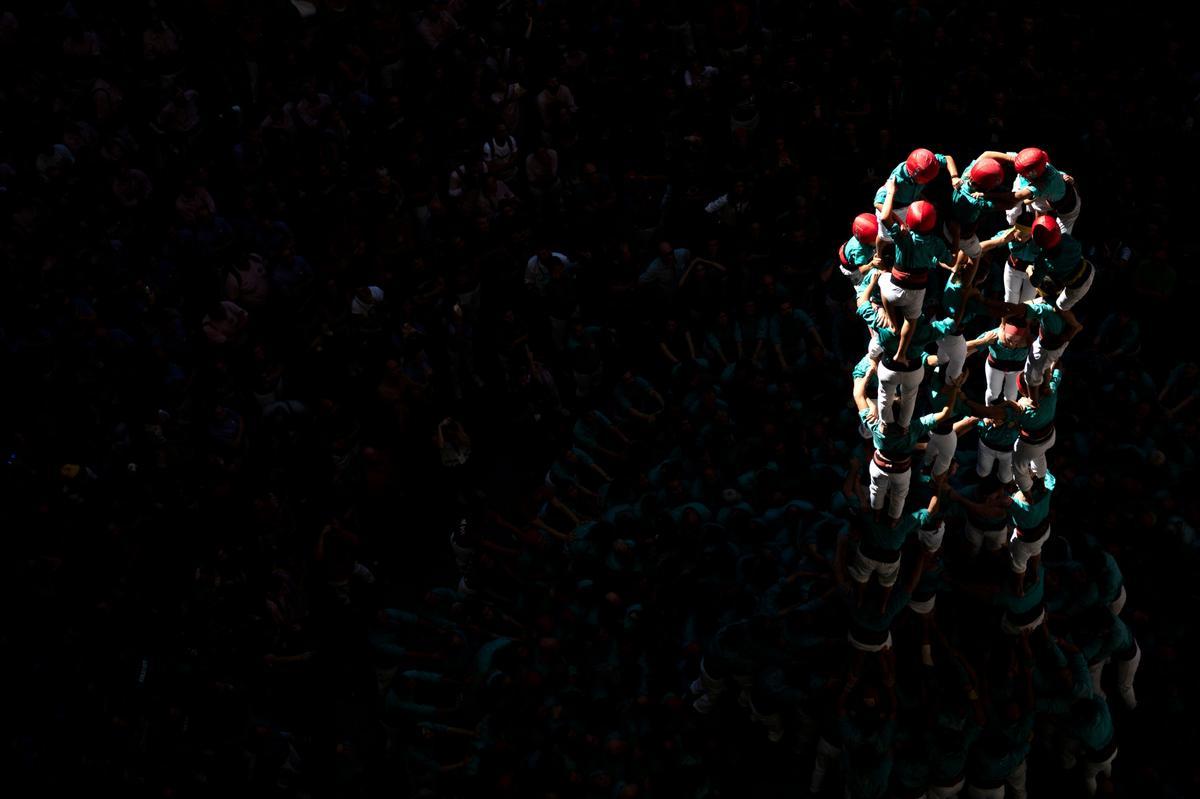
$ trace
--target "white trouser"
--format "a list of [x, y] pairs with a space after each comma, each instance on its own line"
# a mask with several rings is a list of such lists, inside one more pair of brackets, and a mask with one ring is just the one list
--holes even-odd
[[944, 367], [946, 381], [955, 379], [962, 373], [967, 353], [967, 346], [965, 337], [961, 334], [946, 336], [938, 340], [938, 363]]
[[1120, 591], [1120, 592], [1115, 600], [1111, 603], [1110, 608], [1114, 615], [1118, 615], [1119, 616], [1125, 605], [1127, 600], [1127, 593], [1123, 584]]
[[1044, 372], [1056, 361], [1060, 359], [1065, 351], [1067, 344], [1065, 343], [1059, 347], [1052, 349], [1048, 349], [1043, 346], [1042, 340], [1039, 336], [1031, 345], [1030, 355], [1026, 364], [1025, 376], [1027, 383], [1033, 386], [1039, 385], [1043, 382]]
[[889, 307], [901, 313], [906, 320], [915, 320], [919, 318], [922, 312], [926, 292], [926, 288], [914, 289], [905, 289], [894, 282], [890, 273], [886, 273], [881, 276], [879, 283], [881, 295]]
[[1029, 491], [1032, 485], [1034, 476], [1043, 477], [1047, 474], [1047, 452], [1056, 443], [1056, 430], [1046, 440], [1039, 443], [1031, 443], [1019, 438], [1016, 443], [1014, 449], [1013, 468], [1015, 475], [1016, 482], [1023, 492]]
[[1010, 263], [1006, 262], [1004, 270], [1004, 302], [1014, 304], [1023, 303], [1034, 298], [1036, 292], [1025, 272], [1014, 269]]
[[884, 472], [872, 459], [869, 469], [870, 481], [870, 495], [871, 507], [875, 510], [882, 510], [886, 502], [889, 508], [888, 515], [892, 518], [898, 518], [902, 515], [905, 501], [909, 490], [911, 475], [911, 469], [895, 473]]
[[969, 522], [964, 525], [964, 534], [969, 546], [970, 554], [977, 554], [985, 542], [990, 553], [1000, 550], [1004, 545], [1009, 536], [1007, 527], [994, 530], [980, 530]]
[[1118, 750], [1114, 749], [1112, 755], [1103, 761], [1099, 762], [1085, 761], [1083, 768], [1083, 774], [1085, 786], [1089, 796], [1093, 796], [1097, 793], [1098, 787], [1097, 776], [1103, 774], [1110, 779], [1112, 775], [1112, 766]]
[[1083, 283], [1074, 288], [1064, 288], [1055, 301], [1055, 305], [1060, 310], [1069, 310], [1085, 297], [1094, 282], [1096, 271], [1094, 266], [1089, 266], [1087, 276]]
[[991, 405], [1000, 397], [1014, 402], [1018, 397], [1017, 381], [1019, 371], [1008, 372], [994, 367], [989, 363], [985, 362], [985, 374], [987, 387], [985, 391], [985, 404]]
[[[1026, 799], [1026, 761], [1022, 760], [1012, 771], [1006, 779], [1006, 785], [1012, 789], [1013, 796], [1019, 799]], [[1005, 784], [995, 788], [986, 789], [973, 786], [968, 787], [967, 795], [972, 799], [1005, 799]]]
[[1022, 574], [1026, 572], [1029, 560], [1039, 556], [1046, 541], [1048, 541], [1052, 530], [1048, 526], [1045, 533], [1036, 540], [1031, 542], [1017, 535], [1015, 529], [1009, 541], [1008, 549], [1012, 565], [1012, 569], [1015, 573]]
[[810, 792], [815, 795], [821, 792], [826, 775], [832, 766], [837, 763], [841, 753], [841, 749], [835, 746], [821, 735], [818, 740], [815, 763], [810, 784]]
[[857, 583], [864, 584], [868, 582], [873, 574], [878, 576], [878, 581], [882, 588], [888, 588], [894, 585], [899, 574], [901, 559], [898, 554], [894, 561], [882, 562], [874, 559], [864, 554], [860, 546], [856, 551], [854, 558], [847, 570], [850, 577]]
[[926, 465], [932, 463], [932, 475], [939, 476], [946, 473], [956, 453], [958, 436], [953, 432], [947, 433], [935, 433], [930, 433], [930, 438], [925, 450], [924, 461]]
[[1014, 478], [1013, 469], [1013, 455], [1012, 451], [1000, 452], [989, 447], [980, 439], [978, 446], [978, 455], [976, 471], [979, 477], [987, 477], [992, 471], [994, 465], [997, 469], [997, 477], [1003, 483], [1007, 484], [1012, 482]]
[[[924, 367], [908, 371], [894, 371], [881, 362], [877, 372], [878, 379], [877, 406], [879, 419], [884, 422], [895, 422], [905, 427], [909, 426], [914, 412], [920, 386], [925, 373]], [[898, 412], [893, 407], [893, 401], [898, 389], [901, 393]]]
[[[887, 226], [879, 209], [876, 209], [876, 215], [878, 222], [878, 228], [879, 238], [884, 241], [892, 242], [893, 240], [890, 234], [887, 230]], [[907, 214], [909, 206], [893, 207], [893, 213], [903, 222], [907, 222]]]
[[1107, 696], [1102, 689], [1102, 676], [1105, 665], [1111, 661], [1115, 661], [1117, 665], [1117, 686], [1122, 697], [1129, 701], [1133, 698], [1134, 681], [1141, 659], [1142, 654], [1140, 648], [1134, 641], [1135, 652], [1132, 657], [1124, 660], [1114, 657], [1107, 658], [1089, 666], [1091, 674], [1094, 694], [1101, 697]]
[[965, 784], [965, 780], [960, 778], [955, 785], [945, 787], [937, 786], [931, 786], [928, 793], [928, 799], [953, 799], [959, 796]]
[[[1070, 234], [1079, 216], [1081, 209], [1081, 201], [1076, 191], [1076, 200], [1075, 207], [1068, 213], [1063, 214], [1054, 209], [1051, 203], [1045, 200], [1039, 199], [1033, 200], [1029, 206], [1039, 215], [1049, 213], [1053, 213], [1060, 229], [1064, 233]], [[1005, 213], [1010, 225], [1015, 223], [1024, 207], [1024, 203], [1019, 203]]]

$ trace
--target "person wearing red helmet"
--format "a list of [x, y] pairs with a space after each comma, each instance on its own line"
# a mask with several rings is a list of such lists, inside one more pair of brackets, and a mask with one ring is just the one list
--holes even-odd
[[1083, 256], [1081, 244], [1069, 234], [1062, 232], [1056, 220], [1048, 215], [1041, 215], [1034, 220], [1030, 233], [1033, 255], [1032, 262], [1025, 270], [1032, 285], [1053, 304], [1072, 332], [1072, 337], [1081, 327], [1071, 309], [1088, 293], [1095, 277], [1095, 267]]
[[953, 249], [961, 248], [972, 261], [978, 259], [982, 252], [977, 233], [978, 221], [983, 212], [995, 208], [997, 203], [987, 198], [987, 193], [994, 191], [1004, 178], [1004, 172], [1000, 162], [990, 158], [980, 158], [971, 162], [963, 173], [961, 180], [953, 191], [949, 217], [946, 221], [944, 232]]
[[879, 230], [878, 219], [872, 214], [864, 213], [858, 215], [853, 221], [851, 238], [838, 249], [839, 269], [857, 288], [872, 269], [878, 267], [882, 262], [876, 250]]
[[893, 169], [884, 185], [877, 190], [874, 201], [880, 223], [880, 238], [891, 241], [888, 224], [905, 221], [909, 207], [920, 198], [926, 186], [936, 178], [943, 165], [947, 168], [954, 189], [958, 187], [961, 180], [958, 169], [953, 157], [921, 148], [910, 153], [906, 160]]
[[1081, 210], [1081, 203], [1072, 177], [1054, 167], [1049, 161], [1048, 154], [1040, 148], [1030, 147], [1017, 152], [986, 151], [981, 157], [1012, 163], [1017, 175], [1012, 186], [1012, 197], [1014, 204], [1007, 212], [1009, 224], [1015, 224], [1027, 206], [1036, 213], [1054, 212], [1064, 232], [1071, 233]]
[[896, 264], [879, 281], [884, 306], [893, 324], [901, 329], [899, 345], [893, 360], [902, 365], [908, 365], [908, 346], [912, 339], [915, 323], [921, 316], [929, 277], [940, 267], [948, 269], [957, 259], [953, 258], [944, 241], [937, 233], [937, 213], [933, 204], [920, 199], [909, 206], [907, 227], [895, 223], [890, 226], [890, 235], [896, 246]]
[[986, 383], [985, 404], [991, 406], [1000, 399], [1015, 401], [1018, 395], [1016, 382], [1017, 376], [1024, 372], [1030, 348], [1028, 325], [1023, 315], [1007, 317], [999, 327], [987, 333], [971, 344], [987, 343], [988, 352], [985, 368]]
[[1047, 474], [1046, 454], [1056, 443], [1055, 416], [1062, 376], [1060, 369], [1054, 368], [1048, 382], [1040, 386], [1032, 386], [1021, 375], [1017, 381], [1017, 387], [1022, 396], [1018, 404], [1021, 410], [1018, 419], [1020, 435], [1014, 447], [1013, 467], [1017, 485], [1026, 492], [1033, 483], [1034, 476], [1043, 477]]

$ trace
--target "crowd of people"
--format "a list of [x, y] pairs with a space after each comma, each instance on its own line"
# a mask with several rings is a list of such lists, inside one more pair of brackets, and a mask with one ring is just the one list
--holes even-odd
[[[16, 671], [5, 727], [13, 773], [45, 795], [101, 790], [122, 796], [706, 797], [1195, 796], [1200, 787], [1194, 714], [1200, 509], [1194, 483], [1200, 378], [1177, 310], [1194, 290], [1188, 171], [1200, 78], [1185, 31], [1154, 15], [1106, 17], [1074, 3], [1038, 10], [917, 0], [884, 8], [855, 2], [564, 0], [272, 0], [112, 3], [75, 0], [0, 6], [0, 175], [4, 416], [5, 641]], [[1154, 35], [1156, 50], [1137, 62], [1122, 40]]]

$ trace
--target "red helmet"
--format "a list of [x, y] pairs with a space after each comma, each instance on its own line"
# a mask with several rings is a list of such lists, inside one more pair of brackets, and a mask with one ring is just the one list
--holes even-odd
[[927, 184], [936, 178], [940, 168], [939, 163], [932, 152], [928, 149], [920, 148], [911, 152], [905, 163], [907, 173], [919, 184]]
[[857, 216], [853, 222], [852, 231], [853, 236], [859, 241], [864, 244], [874, 245], [878, 235], [878, 220], [874, 214], [864, 213]]
[[972, 186], [982, 191], [986, 191], [996, 188], [1000, 183], [1004, 175], [1003, 169], [999, 162], [991, 158], [982, 158], [974, 162], [968, 173]]
[[1031, 147], [1021, 150], [1015, 158], [1014, 165], [1018, 173], [1027, 178], [1036, 178], [1042, 174], [1048, 164], [1048, 154], [1043, 150]]
[[1044, 249], [1053, 249], [1061, 242], [1062, 234], [1056, 218], [1047, 214], [1042, 214], [1035, 219], [1031, 227], [1032, 237], [1035, 244]]
[[918, 200], [910, 205], [907, 212], [906, 223], [909, 228], [920, 233], [927, 233], [933, 230], [937, 221], [937, 214], [935, 206], [928, 201]]

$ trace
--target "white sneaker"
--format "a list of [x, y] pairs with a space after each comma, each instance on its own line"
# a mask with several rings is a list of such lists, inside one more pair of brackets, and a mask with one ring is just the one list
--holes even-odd
[[690, 690], [693, 695], [699, 695], [705, 693], [701, 680], [698, 678], [690, 684]]
[[693, 702], [693, 706], [696, 711], [702, 714], [707, 714], [711, 712], [713, 708], [713, 704], [710, 698], [706, 693]]

